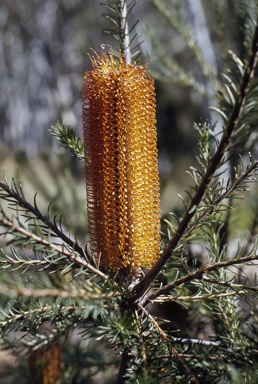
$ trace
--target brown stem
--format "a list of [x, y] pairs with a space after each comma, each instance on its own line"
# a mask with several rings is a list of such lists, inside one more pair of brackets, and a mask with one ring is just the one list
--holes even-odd
[[124, 376], [125, 376], [128, 363], [130, 359], [128, 350], [129, 349], [125, 348], [122, 354], [122, 356], [119, 371], [118, 375], [117, 384], [125, 384], [126, 380]]
[[196, 271], [188, 275], [182, 277], [178, 279], [172, 283], [164, 286], [156, 291], [148, 297], [141, 304], [145, 306], [150, 302], [160, 296], [166, 294], [173, 289], [181, 285], [189, 282], [195, 279], [201, 279], [203, 274], [219, 269], [229, 267], [229, 266], [241, 264], [256, 260], [258, 259], [258, 257], [254, 251], [254, 254], [249, 255], [238, 259], [234, 259], [216, 263], [212, 265], [203, 266]]

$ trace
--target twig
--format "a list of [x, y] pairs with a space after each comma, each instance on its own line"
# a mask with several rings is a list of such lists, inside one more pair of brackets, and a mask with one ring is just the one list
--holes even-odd
[[[165, 342], [171, 342], [171, 341], [166, 335], [155, 320], [144, 307], [140, 304], [137, 304], [138, 307], [146, 316], [156, 328], [158, 332]], [[194, 383], [195, 382], [196, 384], [200, 384], [200, 383], [194, 374], [190, 369], [178, 352], [171, 344], [171, 349], [174, 355], [180, 363], [184, 368], [187, 373]]]
[[208, 282], [212, 284], [216, 284], [228, 287], [235, 290], [237, 293], [239, 289], [240, 290], [243, 290], [247, 292], [258, 292], [258, 286], [247, 285], [243, 284], [236, 284], [225, 281], [222, 281], [214, 279], [209, 278], [203, 275], [202, 280]]
[[[67, 256], [71, 260], [76, 262], [80, 265], [90, 270], [98, 275], [104, 279], [107, 279], [107, 276], [87, 262], [83, 260], [84, 254], [83, 250], [78, 244], [76, 240], [72, 240], [71, 238], [67, 236], [60, 230], [44, 215], [35, 207], [28, 203], [25, 199], [12, 189], [5, 183], [0, 180], [0, 187], [22, 207], [27, 211], [30, 212], [41, 221], [54, 233], [73, 249], [75, 253], [66, 252], [64, 249], [60, 251], [60, 248], [35, 235], [30, 233], [22, 228], [15, 227], [13, 223], [9, 222], [5, 219], [2, 220], [3, 224], [10, 227], [28, 237], [38, 242], [43, 245], [47, 246], [56, 251]], [[77, 257], [79, 253], [81, 257]]]
[[[2, 314], [1, 318], [0, 319], [0, 327], [4, 327], [9, 324], [13, 323], [13, 324], [18, 322], [25, 318], [34, 314], [37, 314], [43, 318], [49, 318], [54, 313], [53, 309], [53, 305], [49, 305], [42, 307], [38, 307], [32, 310], [22, 311], [23, 312], [17, 314], [12, 312], [12, 316], [11, 316], [7, 313]], [[63, 305], [58, 308], [58, 313], [60, 313], [64, 312], [65, 315], [67, 315], [67, 311], [73, 312], [77, 310], [84, 310], [88, 309], [88, 305], [82, 306], [77, 306], [73, 304], [68, 306]], [[1, 340], [0, 344], [3, 341]]]
[[119, 296], [119, 294], [114, 292], [104, 293], [97, 293], [93, 294], [81, 289], [74, 292], [72, 292], [62, 289], [40, 289], [21, 287], [11, 287], [7, 285], [0, 285], [0, 294], [2, 294], [10, 297], [14, 295], [21, 295], [26, 297], [37, 298], [49, 297], [56, 298], [67, 299], [65, 298], [77, 299], [82, 298], [86, 300], [88, 299], [93, 300], [109, 299], [116, 296]]
[[230, 327], [228, 319], [226, 314], [220, 303], [218, 303], [218, 307], [219, 309], [225, 324], [228, 332], [230, 332]]
[[212, 346], [217, 347], [219, 347], [221, 343], [220, 341], [202, 340], [200, 339], [184, 338], [180, 338], [174, 337], [171, 339], [174, 343], [175, 342], [183, 344], [192, 344], [210, 347]]
[[[258, 161], [254, 161], [252, 165], [236, 180], [234, 182], [230, 187], [226, 188], [224, 192], [216, 199], [212, 202], [212, 206], [207, 208], [203, 213], [198, 216], [197, 220], [195, 220], [193, 224], [186, 229], [184, 236], [186, 236], [194, 230], [204, 218], [208, 216], [214, 209], [214, 207], [218, 206], [221, 202], [229, 196], [233, 196], [230, 194], [237, 189], [247, 178], [251, 173], [257, 169], [258, 165]], [[229, 205], [230, 207], [230, 202]]]
[[146, 316], [156, 328], [158, 331], [158, 332], [163, 339], [164, 341], [168, 342], [169, 340], [167, 336], [164, 332], [160, 327], [156, 321], [144, 307], [139, 303], [137, 305], [138, 307]]
[[127, 9], [126, 0], [119, 0], [119, 4], [118, 7], [120, 15], [120, 19], [119, 32], [121, 42], [120, 43], [121, 47], [122, 59], [128, 64], [132, 63], [131, 62], [130, 40], [129, 36], [128, 21], [127, 19], [128, 17]]
[[172, 290], [178, 286], [189, 282], [195, 279], [202, 279], [203, 274], [219, 269], [228, 267], [234, 265], [246, 263], [251, 261], [258, 260], [258, 255], [252, 254], [238, 259], [234, 259], [216, 263], [212, 265], [203, 266], [196, 271], [186, 276], [184, 276], [176, 280], [172, 283], [166, 285], [159, 289], [155, 292], [146, 298], [142, 301], [142, 305], [146, 306], [150, 302], [158, 297], [167, 293]]
[[189, 301], [200, 301], [208, 299], [214, 299], [231, 296], [235, 296], [237, 292], [238, 295], [243, 295], [248, 294], [248, 292], [244, 290], [240, 291], [235, 291], [223, 293], [215, 294], [200, 295], [186, 296], [172, 296], [164, 297], [162, 296], [157, 299], [151, 301], [154, 302], [158, 302], [165, 303], [163, 302], [182, 301], [184, 302]]
[[124, 380], [126, 380], [124, 376], [125, 376], [128, 363], [129, 359], [130, 361], [129, 351], [128, 353], [128, 348], [125, 347], [124, 351], [122, 352], [122, 356], [120, 366], [118, 375], [117, 384], [123, 384], [127, 381]]
[[222, 160], [226, 149], [230, 142], [231, 137], [238, 123], [246, 98], [249, 87], [254, 75], [254, 73], [257, 63], [258, 39], [258, 26], [256, 26], [252, 42], [251, 54], [242, 79], [239, 90], [239, 96], [236, 100], [217, 149], [194, 195], [191, 200], [187, 209], [181, 221], [177, 230], [164, 250], [156, 264], [134, 288], [134, 294], [130, 302], [137, 302], [138, 299], [141, 298], [169, 259], [173, 251], [177, 246], [184, 235], [187, 228], [196, 211], [196, 207], [198, 207], [201, 202], [207, 188]]

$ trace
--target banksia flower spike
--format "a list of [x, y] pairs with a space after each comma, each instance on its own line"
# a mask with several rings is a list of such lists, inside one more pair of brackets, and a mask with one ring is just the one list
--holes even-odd
[[40, 384], [56, 384], [61, 377], [63, 373], [64, 367], [64, 359], [63, 352], [60, 345], [57, 343], [52, 345], [47, 349], [44, 347], [42, 347], [37, 350], [30, 352], [29, 358], [29, 362], [31, 377], [35, 383]]
[[154, 83], [147, 73], [144, 67], [134, 64], [126, 64], [122, 59], [118, 63], [114, 58], [103, 53], [101, 57], [92, 58], [93, 69], [85, 73], [83, 88], [83, 120], [86, 176], [87, 203], [91, 252], [99, 259], [100, 266], [107, 267], [115, 271], [127, 266], [134, 270], [140, 267], [150, 268], [159, 258], [160, 228], [159, 183], [156, 140], [157, 142], [155, 111], [156, 107]]

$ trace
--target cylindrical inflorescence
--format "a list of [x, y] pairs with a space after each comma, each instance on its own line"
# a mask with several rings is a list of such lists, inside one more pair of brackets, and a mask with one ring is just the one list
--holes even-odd
[[31, 377], [35, 383], [42, 384], [55, 384], [61, 379], [64, 369], [64, 360], [63, 351], [60, 344], [56, 343], [46, 348], [44, 346], [34, 351], [31, 351], [29, 357], [29, 365], [30, 369]]
[[108, 267], [115, 271], [127, 266], [134, 270], [140, 267], [149, 268], [156, 262], [159, 256], [160, 242], [160, 200], [157, 153], [156, 112], [156, 107], [154, 83], [143, 67], [132, 64], [126, 64], [122, 60], [118, 63], [110, 56], [105, 54], [92, 60], [93, 69], [85, 73], [83, 88], [83, 118], [87, 203], [90, 241], [90, 247], [95, 257], [99, 258], [100, 266]]

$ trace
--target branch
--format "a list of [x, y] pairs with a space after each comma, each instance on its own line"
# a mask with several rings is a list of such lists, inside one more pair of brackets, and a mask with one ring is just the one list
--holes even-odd
[[198, 339], [186, 338], [182, 338], [172, 337], [171, 341], [175, 343], [186, 344], [192, 344], [204, 346], [211, 347], [219, 347], [221, 343], [220, 341], [215, 341]]
[[[202, 295], [196, 294], [198, 295], [181, 296], [177, 296], [175, 297], [171, 296], [163, 297], [163, 296], [158, 299], [152, 300], [152, 302], [162, 302], [160, 303], [175, 301], [184, 301], [182, 302], [191, 301], [196, 301], [210, 299], [214, 299], [231, 296], [235, 296], [237, 294], [242, 295], [250, 293], [245, 290], [241, 290], [239, 291], [226, 292], [222, 293], [215, 294], [209, 293], [211, 294]], [[258, 289], [255, 290], [258, 292]]]
[[[141, 298], [150, 286], [169, 259], [172, 253], [176, 248], [184, 235], [187, 228], [196, 211], [196, 209], [201, 203], [206, 190], [216, 171], [220, 165], [226, 150], [230, 142], [231, 137], [237, 125], [244, 105], [251, 81], [252, 81], [257, 63], [258, 39], [258, 26], [256, 26], [252, 43], [251, 54], [242, 79], [239, 89], [239, 95], [234, 105], [217, 149], [193, 197], [190, 202], [188, 207], [181, 221], [177, 230], [164, 250], [156, 264], [134, 288], [133, 291], [133, 295], [130, 299], [130, 303], [136, 302], [140, 298]], [[197, 271], [195, 275], [199, 275]], [[185, 277], [187, 280], [188, 276]]]
[[235, 265], [246, 263], [251, 261], [258, 260], [258, 254], [252, 254], [238, 259], [234, 259], [216, 263], [212, 265], [203, 266], [196, 271], [188, 275], [182, 277], [169, 284], [162, 287], [148, 297], [143, 300], [142, 305], [146, 306], [149, 303], [158, 297], [167, 293], [177, 287], [181, 285], [189, 282], [195, 279], [202, 279], [204, 273], [208, 273], [217, 269], [226, 268], [230, 266]]
[[119, 3], [118, 7], [120, 15], [119, 26], [119, 34], [121, 42], [121, 48], [122, 58], [127, 64], [131, 64], [131, 59], [130, 42], [128, 24], [128, 14], [127, 9], [126, 0], [119, 0]]
[[129, 353], [127, 347], [126, 346], [122, 353], [122, 356], [119, 369], [118, 375], [117, 384], [125, 384], [126, 380], [126, 378], [124, 377], [126, 373], [128, 363], [130, 359]]
[[216, 199], [212, 202], [211, 206], [210, 206], [201, 214], [198, 217], [190, 227], [185, 231], [184, 236], [186, 236], [194, 230], [204, 218], [208, 216], [214, 209], [214, 207], [217, 207], [222, 201], [230, 196], [235, 191], [240, 187], [243, 182], [247, 180], [248, 176], [255, 170], [257, 169], [258, 165], [258, 161], [254, 161], [241, 176], [236, 180], [234, 182], [230, 187], [226, 188], [226, 190]]
[[[84, 253], [83, 249], [79, 246], [76, 240], [73, 240], [69, 237], [65, 235], [62, 231], [58, 229], [56, 225], [49, 220], [47, 216], [42, 214], [38, 209], [27, 202], [24, 197], [9, 187], [7, 184], [0, 180], [0, 186], [7, 194], [9, 198], [9, 196], [16, 201], [17, 204], [26, 210], [26, 212], [30, 212], [38, 219], [42, 222], [56, 235], [74, 250], [75, 254], [64, 251], [60, 252], [60, 248], [28, 232], [21, 228], [19, 229], [12, 223], [5, 222], [6, 226], [11, 225], [19, 232], [22, 233], [35, 240], [38, 240], [40, 244], [43, 244], [67, 256], [71, 260], [78, 263], [81, 266], [90, 270], [96, 274], [104, 279], [107, 279], [107, 276], [96, 268], [84, 260]], [[80, 257], [77, 257], [79, 253]]]
[[61, 289], [40, 289], [21, 287], [12, 287], [4, 285], [0, 285], [0, 294], [7, 295], [5, 296], [21, 295], [25, 297], [34, 298], [42, 298], [46, 297], [66, 299], [81, 299], [79, 298], [93, 300], [109, 299], [120, 295], [114, 292], [104, 293], [98, 293], [94, 294], [82, 289], [76, 290], [76, 292], [72, 292]]
[[253, 292], [258, 292], [258, 286], [250, 286], [242, 284], [236, 284], [225, 281], [222, 281], [214, 279], [209, 278], [203, 275], [202, 280], [208, 282], [212, 284], [215, 284], [223, 286], [236, 290], [236, 292], [243, 290], [246, 292], [244, 293]]
[[80, 161], [84, 161], [84, 144], [82, 138], [78, 137], [77, 138], [76, 132], [68, 125], [67, 127], [63, 122], [62, 124], [57, 121], [55, 126], [51, 126], [50, 132], [52, 136], [56, 137], [59, 140], [60, 144], [70, 152], [72, 156], [74, 156]]
[[[182, 357], [181, 358], [177, 350], [171, 344], [171, 349], [173, 353], [177, 360], [178, 360], [194, 383], [199, 384], [201, 384], [200, 383], [194, 374], [187, 365]], [[155, 327], [160, 335], [163, 339], [165, 342], [169, 342], [169, 339], [164, 332], [159, 326], [155, 319], [151, 316], [149, 312], [140, 304], [137, 304], [138, 308], [142, 311]]]
[[[30, 309], [26, 311], [22, 310], [19, 314], [18, 311], [14, 312], [12, 308], [9, 309], [9, 313], [4, 312], [1, 314], [0, 323], [1, 330], [8, 325], [20, 322], [23, 319], [31, 317], [34, 315], [38, 317], [44, 318], [48, 318], [55, 313], [53, 305], [44, 305], [46, 306]], [[81, 310], [82, 311], [88, 309], [89, 305], [83, 305], [77, 306], [74, 304], [72, 305], [65, 306], [63, 305], [58, 308], [58, 313], [63, 313], [63, 311], [66, 316], [67, 315], [67, 311], [73, 312], [77, 310]]]

